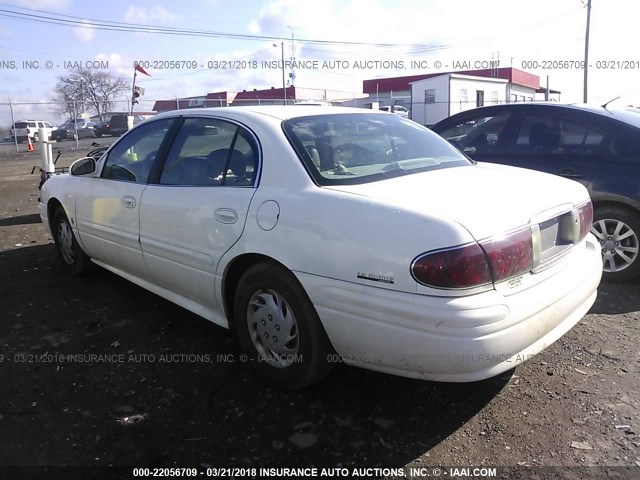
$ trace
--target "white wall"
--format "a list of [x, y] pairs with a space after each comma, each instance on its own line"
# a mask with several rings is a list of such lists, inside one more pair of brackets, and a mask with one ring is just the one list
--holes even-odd
[[[428, 78], [411, 83], [412, 90], [411, 107], [411, 118], [418, 123], [425, 125], [432, 125], [445, 118], [449, 115], [449, 75], [443, 75], [435, 77]], [[425, 103], [425, 96], [426, 90], [435, 90], [435, 103]]]
[[[450, 100], [451, 103], [450, 114], [451, 115], [477, 107], [477, 91], [484, 91], [484, 106], [506, 103], [506, 89], [507, 81], [498, 79], [482, 79], [478, 77], [463, 78], [459, 76], [452, 76]], [[467, 98], [465, 102], [463, 90], [466, 90]]]
[[[531, 88], [519, 85], [510, 84], [509, 91], [510, 89], [510, 95], [507, 100], [510, 103], [526, 101], [533, 101], [535, 98], [535, 90]], [[517, 96], [515, 100], [511, 97], [514, 95]]]

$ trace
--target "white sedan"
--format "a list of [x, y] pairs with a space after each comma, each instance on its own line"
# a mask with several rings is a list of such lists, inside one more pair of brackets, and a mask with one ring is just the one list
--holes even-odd
[[113, 145], [98, 161], [88, 158], [76, 161], [68, 175], [54, 176], [43, 185], [40, 215], [54, 237], [61, 259], [74, 274], [86, 272], [95, 263], [215, 323], [234, 330], [245, 353], [259, 373], [284, 388], [300, 388], [321, 378], [335, 361], [402, 376], [450, 382], [469, 382], [491, 377], [512, 368], [548, 347], [576, 324], [594, 303], [602, 269], [599, 245], [589, 232], [593, 209], [586, 189], [576, 182], [537, 172], [504, 166], [474, 163], [428, 129], [396, 115], [366, 109], [299, 107], [234, 107], [170, 112], [138, 125]]

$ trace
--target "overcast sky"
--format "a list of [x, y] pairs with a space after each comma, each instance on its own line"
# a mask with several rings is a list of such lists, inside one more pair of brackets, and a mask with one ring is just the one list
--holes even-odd
[[[138, 77], [138, 85], [146, 89], [140, 110], [151, 110], [151, 100], [203, 95], [219, 90], [238, 91], [282, 86], [281, 70], [262, 68], [262, 61], [281, 59], [280, 40], [254, 37], [295, 38], [295, 59], [319, 62], [317, 68], [297, 69], [295, 86], [345, 91], [345, 97], [362, 92], [363, 79], [435, 72], [454, 62], [479, 62], [500, 59], [501, 66], [511, 66], [539, 75], [543, 84], [549, 74], [551, 88], [562, 91], [561, 101], [582, 102], [583, 71], [575, 66], [583, 60], [586, 8], [581, 0], [538, 0], [534, 2], [499, 0], [389, 0], [317, 0], [313, 2], [289, 0], [186, 0], [171, 3], [160, 0], [117, 1], [43, 0], [22, 0], [0, 3], [0, 102], [48, 102], [57, 77], [69, 73], [64, 62], [108, 61], [109, 71], [132, 80], [134, 60], [153, 61], [196, 61], [197, 69], [148, 69], [151, 77]], [[592, 0], [589, 103], [602, 103], [622, 95], [615, 105], [640, 104], [640, 56], [635, 39], [640, 17], [640, 2], [633, 0]], [[103, 21], [245, 35], [248, 39], [201, 36], [170, 35], [102, 30], [90, 26], [58, 25], [35, 22], [36, 18], [50, 19], [54, 13], [57, 19]], [[59, 123], [62, 119], [47, 105], [21, 105], [14, 107], [16, 119], [43, 119]], [[355, 61], [403, 63], [404, 68], [354, 69]], [[526, 67], [555, 61], [567, 61], [568, 69]], [[0, 125], [7, 126], [10, 122], [8, 106], [0, 105]], [[30, 13], [32, 19], [7, 18], [7, 11]], [[235, 68], [224, 68], [213, 61], [240, 61]], [[411, 70], [411, 61], [423, 61], [428, 70]], [[39, 61], [39, 70], [23, 68], [23, 61]], [[285, 41], [285, 58], [291, 57], [291, 41]], [[332, 41], [337, 43], [309, 43], [304, 40]], [[256, 61], [259, 68], [251, 68], [247, 61]]]

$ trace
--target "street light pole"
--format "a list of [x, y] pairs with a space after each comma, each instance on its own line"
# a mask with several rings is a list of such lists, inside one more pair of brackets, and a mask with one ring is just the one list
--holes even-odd
[[583, 100], [586, 104], [588, 100], [588, 64], [589, 42], [590, 26], [591, 4], [591, 0], [587, 0], [587, 18], [585, 40], [585, 46], [584, 69], [584, 75], [583, 96]]
[[282, 70], [282, 75], [283, 97], [283, 105], [286, 105], [286, 90], [285, 75], [285, 71], [284, 50], [284, 41], [282, 41], [281, 44], [281, 48]]

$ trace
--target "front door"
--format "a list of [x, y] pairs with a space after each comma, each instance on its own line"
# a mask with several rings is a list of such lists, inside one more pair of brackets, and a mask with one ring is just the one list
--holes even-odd
[[144, 277], [146, 272], [139, 240], [140, 204], [156, 156], [174, 119], [165, 119], [151, 122], [135, 129], [120, 140], [108, 153], [100, 177], [86, 178], [86, 182], [76, 196], [76, 219], [80, 240], [89, 256], [110, 266], [135, 276]]

